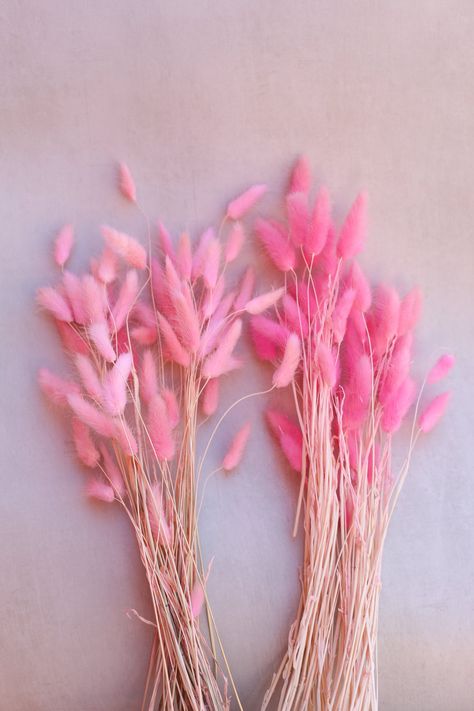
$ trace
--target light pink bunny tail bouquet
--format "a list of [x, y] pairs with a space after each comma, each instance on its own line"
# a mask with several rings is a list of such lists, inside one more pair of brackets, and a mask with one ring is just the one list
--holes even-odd
[[[228, 288], [229, 266], [238, 256], [246, 236], [240, 220], [266, 190], [259, 184], [230, 203], [220, 231], [227, 232], [225, 241], [209, 227], [194, 245], [185, 231], [175, 244], [161, 223], [147, 251], [135, 238], [109, 226], [102, 226], [103, 252], [91, 261], [90, 272], [78, 276], [66, 268], [75, 239], [71, 225], [62, 228], [54, 244], [54, 258], [62, 273], [58, 286], [39, 289], [36, 301], [54, 320], [70, 364], [68, 377], [60, 377], [43, 368], [39, 374], [39, 385], [51, 401], [66, 412], [77, 457], [84, 467], [86, 496], [106, 504], [120, 503], [133, 526], [152, 599], [154, 640], [142, 709], [217, 711], [229, 708], [228, 681], [217, 662], [220, 641], [205, 594], [207, 573], [202, 567], [197, 526], [197, 490], [204, 463], [196, 460], [198, 419], [213, 416], [219, 405], [219, 379], [243, 365], [237, 353], [244, 311], [253, 296], [254, 276], [250, 268], [239, 282]], [[245, 422], [222, 457], [222, 471], [230, 472], [241, 462], [251, 427]], [[126, 200], [136, 204], [136, 187], [127, 166], [120, 165], [119, 186]], [[207, 609], [208, 639], [200, 630], [200, 616]]]
[[[255, 232], [280, 276], [284, 295], [275, 307], [251, 318], [251, 332], [257, 356], [273, 364], [273, 387], [290, 389], [294, 406], [292, 414], [273, 409], [267, 410], [268, 425], [290, 466], [299, 478], [299, 495], [293, 534], [301, 521], [304, 529], [304, 558], [300, 605], [289, 635], [287, 651], [265, 697], [263, 710], [277, 694], [279, 711], [317, 710], [361, 711], [377, 709], [377, 628], [382, 552], [388, 525], [407, 472], [410, 456], [419, 434], [431, 430], [443, 414], [449, 398], [448, 391], [438, 395], [416, 416], [422, 390], [411, 377], [413, 330], [420, 315], [421, 295], [417, 288], [401, 297], [393, 287], [383, 284], [372, 288], [356, 259], [366, 237], [366, 194], [359, 194], [340, 229], [334, 228], [328, 191], [322, 186], [314, 199], [310, 199], [311, 175], [305, 158], [296, 163], [285, 199], [286, 221], [256, 219]], [[411, 425], [406, 460], [398, 472], [392, 466], [392, 440], [406, 419]], [[428, 384], [441, 380], [453, 366], [453, 357], [447, 355], [440, 358], [426, 378]]]

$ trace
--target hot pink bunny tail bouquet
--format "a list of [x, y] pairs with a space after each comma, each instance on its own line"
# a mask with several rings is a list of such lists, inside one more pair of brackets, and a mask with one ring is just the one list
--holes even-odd
[[[371, 285], [356, 258], [364, 245], [367, 228], [367, 194], [358, 195], [342, 224], [336, 227], [332, 218], [329, 193], [323, 185], [311, 196], [311, 175], [307, 159], [297, 161], [284, 199], [286, 221], [258, 218], [255, 225], [257, 238], [274, 266], [285, 294], [277, 304], [251, 320], [250, 327], [257, 356], [272, 364], [274, 388], [289, 388], [293, 405], [291, 413], [270, 408], [267, 413], [269, 429], [300, 483], [293, 535], [301, 524], [304, 531], [304, 556], [300, 605], [289, 635], [287, 651], [265, 697], [262, 709], [266, 709], [274, 695], [279, 695], [278, 709], [297, 711], [308, 709], [347, 711], [377, 708], [377, 625], [383, 545], [390, 519], [407, 472], [411, 453], [419, 435], [432, 429], [443, 414], [450, 395], [446, 391], [425, 404], [422, 388], [411, 376], [413, 332], [421, 312], [421, 293], [415, 288], [402, 296], [388, 284]], [[393, 439], [404, 422], [409, 423], [406, 461], [398, 471], [393, 468], [391, 455]], [[446, 376], [455, 361], [451, 355], [443, 356], [427, 376], [427, 383], [435, 383]]]

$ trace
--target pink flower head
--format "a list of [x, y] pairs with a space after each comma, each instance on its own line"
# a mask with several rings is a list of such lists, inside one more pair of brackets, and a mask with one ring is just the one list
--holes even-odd
[[455, 363], [455, 357], [451, 354], [445, 354], [439, 358], [429, 372], [427, 378], [427, 383], [432, 384], [437, 382], [441, 380], [450, 372], [453, 367]]
[[205, 598], [205, 594], [204, 589], [202, 583], [197, 579], [191, 592], [191, 614], [194, 619], [198, 618], [201, 613], [204, 604]]
[[309, 192], [311, 185], [311, 170], [309, 162], [306, 156], [302, 155], [298, 159], [295, 164], [292, 172], [289, 186], [288, 193], [303, 193], [307, 194]]
[[73, 418], [72, 423], [72, 432], [75, 449], [79, 460], [87, 467], [95, 468], [99, 462], [100, 456], [99, 452], [96, 447], [92, 438], [90, 430], [88, 426], [78, 418]]
[[226, 214], [231, 219], [238, 220], [244, 216], [256, 203], [265, 193], [267, 190], [267, 186], [263, 184], [255, 184], [228, 204]]
[[259, 315], [251, 319], [250, 326], [250, 334], [258, 357], [263, 360], [271, 361], [276, 359], [283, 351], [289, 334], [286, 328], [282, 325], [269, 318]]
[[293, 243], [296, 247], [300, 247], [307, 242], [309, 222], [308, 197], [305, 193], [297, 193], [290, 193], [286, 198], [286, 205], [290, 236]]
[[351, 258], [362, 249], [365, 240], [367, 225], [366, 211], [367, 201], [367, 197], [366, 193], [360, 193], [351, 208], [341, 229], [337, 246], [337, 253], [340, 258], [345, 259]]
[[90, 339], [104, 359], [109, 362], [114, 362], [116, 358], [116, 354], [110, 339], [109, 329], [105, 321], [91, 324], [88, 329], [88, 334]]
[[217, 378], [208, 380], [204, 388], [201, 398], [201, 403], [202, 411], [205, 416], [210, 416], [214, 414], [217, 409], [219, 400], [219, 379]]
[[383, 430], [388, 433], [393, 433], [399, 429], [404, 418], [414, 401], [416, 394], [416, 385], [412, 379], [407, 377], [397, 390], [384, 405], [381, 425]]
[[99, 448], [103, 461], [103, 466], [107, 478], [114, 491], [118, 496], [123, 497], [125, 493], [125, 486], [122, 474], [117, 464], [115, 457], [111, 455], [107, 446], [103, 443], [100, 443]]
[[245, 240], [245, 232], [241, 222], [234, 222], [225, 247], [225, 259], [226, 263], [231, 263], [237, 258], [240, 253]]
[[112, 487], [92, 476], [88, 481], [85, 491], [86, 495], [89, 497], [105, 503], [111, 503], [114, 501], [115, 495]]
[[250, 267], [248, 267], [243, 276], [240, 283], [239, 290], [233, 305], [236, 311], [244, 309], [249, 300], [252, 298], [253, 291], [255, 283], [255, 271]]
[[160, 395], [155, 395], [149, 404], [146, 422], [149, 435], [154, 453], [159, 460], [163, 461], [168, 461], [173, 459], [175, 455], [175, 444], [172, 433], [172, 430], [165, 401]]
[[296, 256], [294, 248], [284, 230], [279, 224], [273, 221], [268, 221], [258, 218], [255, 224], [255, 229], [257, 235], [275, 266], [281, 271], [285, 272], [294, 269], [296, 264]]
[[134, 181], [130, 171], [127, 165], [123, 161], [119, 165], [119, 186], [120, 190], [126, 199], [133, 203], [136, 203], [136, 189]]
[[293, 333], [290, 333], [285, 348], [281, 362], [273, 376], [273, 385], [278, 388], [285, 387], [292, 382], [301, 359], [301, 342], [297, 334]]
[[422, 432], [427, 433], [433, 429], [443, 416], [445, 412], [451, 396], [451, 391], [446, 391], [435, 397], [426, 407], [421, 414], [419, 420], [419, 427]]
[[140, 269], [145, 269], [147, 261], [147, 255], [145, 250], [136, 239], [126, 234], [107, 226], [102, 226], [102, 234], [107, 246], [127, 263], [131, 266]]
[[163, 223], [159, 222], [158, 225], [158, 238], [159, 244], [164, 255], [169, 257], [173, 262], [176, 257], [171, 236], [169, 232], [166, 228]]
[[255, 315], [259, 314], [276, 304], [285, 292], [285, 288], [281, 286], [281, 288], [261, 294], [248, 301], [245, 307], [245, 311], [250, 314]]
[[139, 379], [140, 394], [145, 403], [147, 403], [158, 393], [157, 374], [155, 362], [152, 350], [146, 349], [143, 353]]
[[50, 401], [59, 406], [68, 406], [68, 395], [79, 395], [80, 390], [76, 383], [61, 378], [45, 368], [41, 368], [38, 373], [38, 382], [42, 391]]
[[83, 289], [81, 281], [79, 277], [69, 271], [65, 270], [63, 274], [63, 280], [62, 282], [66, 296], [72, 310], [75, 322], [83, 325], [87, 323], [87, 313], [84, 304]]
[[105, 409], [110, 415], [117, 416], [123, 414], [127, 401], [127, 381], [130, 375], [132, 366], [132, 355], [129, 351], [119, 355], [116, 361], [105, 377], [103, 388], [103, 404]]
[[63, 268], [70, 256], [74, 242], [74, 234], [72, 225], [66, 224], [60, 230], [55, 240], [54, 249], [54, 258], [57, 265]]
[[303, 440], [301, 431], [299, 426], [282, 413], [273, 409], [271, 409], [266, 412], [267, 421], [272, 433], [278, 441], [282, 450], [290, 465], [295, 471], [300, 472], [302, 468], [302, 462]]
[[236, 468], [240, 462], [244, 454], [247, 443], [250, 433], [251, 427], [249, 421], [238, 430], [238, 431], [234, 437], [223, 460], [222, 467], [224, 471], [228, 472]]
[[177, 268], [180, 275], [183, 279], [190, 279], [192, 270], [192, 256], [191, 243], [189, 235], [187, 232], [183, 232], [179, 239], [176, 261]]
[[64, 298], [57, 290], [52, 287], [41, 287], [37, 293], [37, 303], [43, 308], [48, 311], [59, 321], [68, 322], [72, 322], [74, 319], [72, 311], [67, 302]]
[[417, 287], [415, 287], [405, 296], [401, 302], [399, 312], [398, 335], [403, 335], [414, 328], [417, 323], [421, 313], [422, 305], [422, 291]]
[[319, 255], [324, 248], [327, 239], [331, 220], [331, 206], [329, 192], [325, 187], [322, 187], [317, 195], [312, 213], [310, 217], [306, 237], [305, 245], [305, 250], [309, 257]]

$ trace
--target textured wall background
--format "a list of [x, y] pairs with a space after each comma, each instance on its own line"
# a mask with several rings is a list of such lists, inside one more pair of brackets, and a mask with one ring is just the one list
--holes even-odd
[[[318, 177], [332, 188], [340, 212], [363, 184], [371, 195], [371, 231], [365, 261], [373, 277], [392, 279], [403, 289], [417, 281], [426, 294], [425, 315], [418, 336], [419, 361], [426, 365], [445, 347], [458, 355], [452, 411], [434, 435], [421, 442], [386, 545], [380, 631], [381, 710], [388, 711], [467, 711], [473, 708], [474, 584], [474, 504], [472, 495], [474, 218], [474, 105], [473, 62], [474, 8], [470, 0], [360, 2], [263, 0], [256, 2], [83, 0], [4, 0], [0, 4], [1, 109], [0, 128], [2, 428], [1, 445], [0, 708], [11, 711], [128, 711], [139, 707], [149, 641], [148, 629], [124, 614], [128, 607], [147, 612], [147, 600], [131, 534], [118, 509], [93, 507], [83, 501], [81, 474], [73, 460], [61, 423], [38, 395], [34, 375], [40, 364], [62, 367], [55, 334], [33, 307], [34, 290], [54, 276], [48, 251], [55, 228], [71, 219], [80, 238], [73, 265], [79, 268], [98, 244], [98, 225], [106, 220], [143, 235], [143, 221], [115, 194], [113, 160], [123, 158], [131, 165], [148, 215], [162, 218], [173, 228], [199, 229], [217, 217], [226, 200], [252, 181], [267, 181], [273, 190], [266, 203], [271, 207], [297, 152], [308, 152]], [[214, 479], [208, 488], [202, 524], [206, 556], [216, 555], [211, 584], [217, 619], [247, 709], [254, 710], [283, 647], [297, 597], [296, 573], [301, 550], [288, 537], [294, 494], [293, 484], [269, 441], [257, 413], [265, 401], [257, 401], [254, 414], [255, 432], [246, 466], [235, 477]], [[226, 384], [224, 400], [262, 387], [269, 373], [254, 364]], [[223, 429], [223, 437], [245, 414], [237, 407]]]

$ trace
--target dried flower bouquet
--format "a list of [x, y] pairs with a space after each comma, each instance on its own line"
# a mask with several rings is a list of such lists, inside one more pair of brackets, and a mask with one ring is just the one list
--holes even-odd
[[[166, 228], [159, 224], [159, 256], [153, 256], [150, 236], [148, 252], [132, 237], [109, 227], [101, 228], [106, 245], [99, 259], [92, 259], [90, 273], [78, 277], [64, 268], [73, 246], [73, 229], [66, 225], [56, 239], [54, 256], [63, 273], [59, 286], [39, 289], [37, 302], [53, 316], [66, 352], [72, 360], [76, 377], [64, 380], [44, 368], [38, 377], [43, 391], [71, 414], [72, 437], [79, 460], [90, 469], [86, 494], [104, 502], [120, 501], [132, 524], [149, 585], [153, 607], [154, 640], [142, 709], [229, 709], [228, 674], [238, 706], [242, 708], [206, 598], [206, 578], [199, 548], [197, 490], [204, 463], [196, 458], [198, 419], [213, 416], [218, 408], [219, 378], [242, 365], [235, 353], [245, 313], [251, 315], [250, 329], [257, 356], [274, 365], [272, 389], [289, 388], [294, 402], [293, 417], [274, 408], [267, 410], [268, 424], [292, 469], [301, 476], [293, 536], [301, 520], [305, 534], [300, 606], [289, 634], [288, 648], [263, 700], [262, 711], [276, 700], [278, 711], [374, 711], [377, 707], [377, 628], [382, 552], [388, 525], [407, 473], [412, 451], [420, 432], [429, 432], [445, 412], [450, 393], [440, 393], [417, 416], [424, 386], [444, 378], [454, 364], [452, 355], [441, 356], [419, 389], [410, 375], [413, 333], [421, 308], [421, 293], [415, 288], [401, 299], [395, 289], [382, 284], [372, 289], [355, 258], [363, 245], [366, 228], [366, 196], [359, 195], [339, 231], [334, 228], [328, 191], [323, 187], [310, 204], [311, 175], [306, 159], [297, 161], [285, 199], [286, 221], [256, 219], [255, 232], [281, 277], [281, 286], [254, 297], [255, 273], [249, 267], [235, 290], [226, 288], [227, 269], [240, 252], [246, 234], [240, 221], [265, 192], [265, 185], [255, 185], [229, 204], [218, 235], [206, 229], [193, 251], [188, 233], [181, 234], [176, 249]], [[392, 439], [416, 402], [406, 460], [398, 472], [392, 467]], [[247, 422], [236, 434], [222, 462], [223, 471], [232, 471], [242, 459], [250, 430]], [[136, 187], [126, 166], [120, 166], [120, 190], [131, 203], [136, 203]], [[199, 615], [206, 608], [210, 641], [200, 630]], [[218, 664], [218, 648], [226, 670]], [[219, 236], [228, 231], [224, 246]]]
[[[290, 631], [287, 651], [264, 699], [262, 711], [277, 694], [279, 711], [325, 710], [362, 711], [377, 709], [377, 626], [382, 554], [387, 528], [408, 468], [411, 452], [420, 433], [432, 430], [447, 406], [449, 391], [436, 396], [413, 423], [407, 457], [400, 471], [392, 471], [392, 439], [421, 393], [410, 375], [413, 333], [421, 309], [421, 293], [415, 288], [401, 300], [394, 288], [382, 284], [372, 289], [355, 257], [363, 245], [366, 228], [366, 196], [360, 193], [338, 233], [332, 223], [329, 193], [323, 186], [311, 205], [309, 198], [311, 180], [309, 164], [303, 157], [295, 166], [285, 200], [286, 222], [256, 219], [256, 234], [282, 278], [285, 293], [275, 308], [273, 318], [258, 314], [250, 323], [257, 356], [274, 364], [273, 384], [275, 388], [291, 387], [295, 411], [294, 419], [274, 408], [267, 411], [268, 424], [292, 468], [301, 475], [294, 534], [302, 517], [304, 532], [304, 554], [299, 611]], [[443, 355], [426, 378], [430, 384], [444, 377], [453, 365], [453, 356]]]
[[[70, 412], [73, 443], [80, 462], [90, 470], [86, 486], [87, 495], [103, 502], [119, 501], [127, 514], [135, 532], [152, 599], [154, 640], [142, 709], [220, 710], [229, 708], [228, 682], [217, 661], [220, 642], [208, 605], [209, 645], [199, 627], [199, 616], [204, 605], [207, 571], [202, 568], [197, 523], [197, 487], [203, 464], [196, 461], [197, 418], [213, 416], [218, 406], [219, 378], [242, 365], [234, 350], [242, 333], [242, 316], [253, 296], [254, 274], [249, 268], [235, 290], [227, 289], [226, 270], [239, 254], [246, 235], [240, 220], [265, 191], [265, 186], [256, 186], [230, 203], [221, 228], [228, 228], [225, 245], [212, 228], [205, 230], [193, 251], [188, 233], [181, 234], [176, 250], [164, 226], [159, 224], [159, 257], [152, 256], [135, 238], [104, 225], [101, 231], [106, 245], [100, 257], [91, 261], [90, 272], [79, 277], [65, 268], [74, 242], [72, 226], [66, 224], [57, 237], [53, 256], [63, 275], [58, 286], [39, 289], [36, 301], [54, 318], [64, 349], [73, 363], [74, 377], [65, 379], [43, 368], [38, 375], [41, 388], [52, 401]], [[242, 457], [250, 429], [245, 423], [233, 440], [221, 466], [226, 472], [235, 468]], [[135, 184], [125, 164], [120, 166], [120, 187], [125, 198], [136, 204]]]

